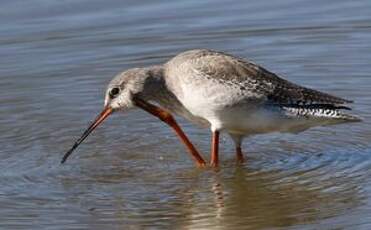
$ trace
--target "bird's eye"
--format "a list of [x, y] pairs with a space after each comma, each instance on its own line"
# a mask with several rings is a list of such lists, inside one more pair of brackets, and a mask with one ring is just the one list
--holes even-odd
[[113, 98], [114, 98], [119, 94], [120, 90], [119, 88], [112, 88], [109, 93], [110, 97]]

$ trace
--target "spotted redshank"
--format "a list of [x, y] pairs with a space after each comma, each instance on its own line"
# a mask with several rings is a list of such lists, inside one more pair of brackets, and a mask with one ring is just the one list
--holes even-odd
[[210, 166], [218, 167], [219, 134], [222, 130], [230, 135], [235, 144], [237, 161], [244, 162], [241, 147], [243, 138], [250, 135], [274, 132], [288, 132], [297, 133], [312, 127], [317, 126], [359, 121], [357, 116], [342, 111], [351, 109], [344, 104], [353, 102], [348, 100], [297, 85], [281, 78], [275, 74], [250, 61], [221, 52], [204, 49], [197, 49], [184, 52], [177, 55], [164, 64], [141, 68], [130, 69], [119, 74], [109, 83], [105, 95], [104, 109], [96, 119], [63, 157], [62, 164], [77, 146], [109, 115], [117, 111], [127, 111], [133, 108], [140, 108], [155, 116], [172, 128], [188, 150], [198, 166], [205, 166], [205, 161], [177, 123], [172, 114], [178, 115], [200, 126], [210, 128], [212, 133]]

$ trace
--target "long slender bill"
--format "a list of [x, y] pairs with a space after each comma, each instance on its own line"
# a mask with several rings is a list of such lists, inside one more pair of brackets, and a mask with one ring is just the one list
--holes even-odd
[[69, 151], [66, 152], [61, 162], [63, 164], [71, 154], [85, 139], [93, 130], [109, 116], [113, 111], [110, 107], [105, 107], [103, 110], [97, 117], [94, 121], [82, 135], [74, 144]]

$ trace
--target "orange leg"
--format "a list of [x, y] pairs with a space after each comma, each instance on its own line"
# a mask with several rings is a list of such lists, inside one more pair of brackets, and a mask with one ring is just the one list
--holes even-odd
[[141, 108], [151, 114], [157, 117], [171, 127], [172, 127], [184, 145], [186, 146], [197, 165], [201, 167], [206, 165], [205, 161], [204, 160], [197, 150], [187, 137], [171, 114], [165, 110], [162, 109], [141, 99], [137, 98], [134, 99], [134, 100], [137, 106]]
[[219, 149], [219, 131], [214, 131], [212, 134], [211, 154], [211, 158], [210, 165], [213, 167], [218, 167], [219, 159], [218, 155]]
[[236, 147], [236, 155], [237, 163], [243, 163], [244, 161], [244, 157], [240, 146]]

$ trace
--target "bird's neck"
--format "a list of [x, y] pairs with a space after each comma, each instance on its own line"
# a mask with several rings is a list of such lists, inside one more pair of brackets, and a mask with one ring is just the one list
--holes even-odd
[[172, 112], [176, 112], [181, 107], [180, 103], [169, 87], [166, 80], [165, 69], [164, 65], [157, 65], [155, 66], [147, 67], [148, 74], [144, 84], [144, 92], [141, 97], [146, 101], [153, 102], [168, 110]]
[[143, 100], [150, 101], [156, 100], [159, 97], [165, 92], [167, 91], [166, 82], [164, 76], [164, 67], [161, 65], [154, 65], [156, 66], [152, 66], [144, 68], [145, 72], [142, 79], [141, 80], [143, 85], [143, 89], [141, 91], [137, 96], [141, 97]]
[[143, 89], [140, 94], [139, 96], [143, 99], [147, 101], [157, 100], [156, 99], [157, 97], [162, 94], [162, 92], [167, 90], [166, 84], [164, 76], [164, 67], [161, 65], [154, 65], [156, 66], [152, 66], [144, 68], [146, 74], [144, 74], [144, 78], [142, 79], [143, 83]]

